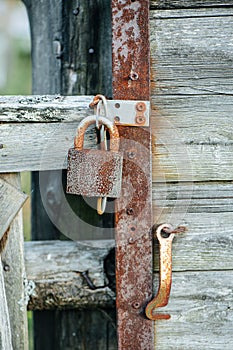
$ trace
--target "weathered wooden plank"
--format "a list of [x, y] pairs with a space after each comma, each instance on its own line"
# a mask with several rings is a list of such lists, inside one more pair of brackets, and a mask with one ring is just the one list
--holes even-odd
[[[214, 212], [192, 212], [192, 210], [185, 207], [165, 208], [154, 207], [154, 221], [157, 225], [162, 222], [169, 222], [175, 225], [185, 225], [189, 231], [185, 234], [176, 238], [173, 244], [173, 254], [174, 260], [173, 267], [174, 271], [201, 270], [209, 269], [212, 270], [228, 270], [233, 269], [232, 254], [232, 248], [233, 244], [232, 235], [232, 212], [224, 212], [220, 213]], [[44, 274], [48, 269], [48, 275], [53, 273], [58, 274], [71, 269], [71, 276], [73, 276], [75, 271], [79, 271], [78, 269], [74, 270], [73, 265], [77, 265], [75, 250], [75, 243], [70, 242], [66, 243], [61, 242], [60, 244], [56, 243], [53, 249], [46, 243], [44, 246], [40, 243], [26, 243], [26, 260], [31, 261], [27, 265], [27, 269], [30, 269], [30, 275], [33, 275], [32, 269], [35, 269], [35, 274], [39, 274], [40, 270]], [[62, 259], [60, 253], [61, 251], [70, 258], [63, 258], [63, 263], [56, 263], [57, 268], [53, 266], [52, 262], [47, 260], [47, 256], [50, 256], [50, 249], [54, 252], [52, 256], [56, 260]], [[158, 246], [156, 242], [155, 247], [155, 262], [154, 267], [158, 270]], [[91, 240], [87, 244], [91, 252], [93, 250]], [[109, 250], [113, 245], [113, 241], [109, 241]], [[43, 268], [37, 261], [44, 261]], [[86, 265], [88, 270], [92, 264], [88, 262]], [[34, 254], [36, 249], [38, 249], [38, 256]], [[44, 253], [37, 247], [44, 248]], [[69, 261], [69, 266], [65, 265], [67, 260]], [[64, 271], [60, 266], [64, 265]], [[31, 255], [28, 251], [31, 250]]]
[[173, 273], [173, 283], [169, 303], [165, 311], [171, 314], [171, 319], [167, 321], [158, 321], [156, 324], [156, 349], [162, 350], [165, 349], [188, 349], [193, 350], [200, 349], [205, 350], [214, 349], [218, 350], [222, 348], [231, 350], [233, 346], [232, 328], [233, 316], [233, 300], [232, 296], [233, 284], [233, 271], [210, 271], [208, 272], [199, 272]]
[[16, 188], [5, 181], [0, 177], [0, 197], [1, 201], [0, 212], [0, 240], [9, 227], [13, 219], [20, 209], [26, 200], [27, 199], [27, 195], [20, 191]]
[[[176, 226], [183, 225], [189, 230], [186, 234], [177, 236], [173, 244], [174, 271], [197, 270], [227, 270], [232, 269], [232, 251], [233, 247], [232, 224], [232, 212], [213, 213], [203, 212], [195, 213], [189, 212], [185, 213], [185, 208], [175, 208], [173, 211], [169, 209], [154, 208], [154, 215], [155, 223], [169, 222]], [[158, 248], [156, 244], [155, 249], [155, 268], [158, 263]]]
[[25, 122], [34, 123], [66, 122], [79, 121], [81, 117], [93, 114], [93, 110], [89, 110], [89, 105], [93, 98], [93, 96], [71, 96], [49, 95], [34, 95], [30, 96], [0, 96], [0, 122], [4, 122], [21, 123]]
[[[23, 250], [24, 244], [22, 217], [22, 210], [20, 210], [11, 224], [6, 245], [1, 255], [1, 259], [4, 269], [4, 275], [6, 295], [9, 312], [13, 349], [18, 350], [28, 350], [28, 335], [27, 320], [26, 305], [24, 297], [24, 284], [25, 274]], [[8, 174], [0, 176], [18, 189], [20, 188], [20, 178], [19, 174]]]
[[217, 9], [204, 10], [164, 11], [151, 11], [151, 37], [152, 79], [152, 95], [162, 94], [191, 95], [221, 94], [223, 100], [226, 95], [231, 95], [232, 87], [232, 78], [231, 65], [233, 32], [232, 23], [233, 9], [225, 9], [222, 13]]
[[[208, 132], [206, 132], [207, 142], [204, 143], [202, 131], [198, 125], [190, 129], [190, 134], [187, 130], [180, 128], [160, 129], [161, 133], [156, 133], [157, 143], [154, 148], [153, 177], [155, 182], [165, 178], [168, 181], [194, 181], [217, 180], [227, 180], [231, 179], [233, 169], [231, 135], [230, 131], [231, 126], [226, 130], [219, 131], [219, 137], [216, 133], [216, 139], [208, 142]], [[48, 170], [66, 168], [66, 161], [68, 150], [73, 144], [73, 140], [78, 123], [50, 123], [0, 124], [2, 149], [0, 149], [1, 159], [0, 172], [35, 170]], [[95, 134], [89, 132], [86, 137], [87, 143], [86, 147], [95, 147]], [[157, 129], [160, 123], [171, 125], [162, 118], [156, 127]], [[213, 132], [209, 137], [214, 138]], [[198, 140], [198, 135], [200, 135], [200, 143]], [[191, 134], [193, 128], [195, 133]]]
[[13, 350], [12, 346], [11, 337], [11, 330], [10, 325], [9, 314], [6, 296], [5, 289], [5, 287], [3, 275], [3, 269], [1, 265], [0, 268], [0, 349], [3, 350]]
[[[231, 153], [232, 137], [232, 120], [231, 116], [233, 108], [231, 95], [232, 85], [231, 57], [233, 52], [232, 45], [232, 9], [212, 9], [157, 11], [151, 11], [151, 23], [152, 83], [152, 98], [154, 118], [154, 134], [156, 138], [153, 173], [155, 182], [159, 177], [168, 181], [182, 180], [201, 181], [205, 179], [214, 180], [220, 179], [223, 173], [227, 174], [232, 165], [232, 157], [225, 161], [225, 155]], [[231, 179], [230, 172], [224, 180]], [[219, 151], [222, 146], [224, 151]]]
[[[226, 340], [230, 350], [232, 343], [231, 337], [232, 323], [232, 302], [233, 274], [232, 270], [226, 271], [194, 271], [190, 263], [191, 271], [173, 272], [173, 282], [170, 300], [166, 311], [170, 313], [172, 317], [169, 321], [157, 322], [156, 327], [156, 346], [162, 349], [171, 348], [209, 349], [214, 338], [214, 349], [219, 349]], [[92, 306], [105, 307], [114, 303], [115, 295], [106, 285], [102, 288], [91, 289], [80, 274], [82, 270], [86, 272], [91, 265], [90, 278], [94, 275], [95, 281], [102, 281], [97, 277], [101, 264], [103, 270], [103, 259], [108, 249], [107, 241], [94, 248], [90, 243], [89, 252], [85, 247], [84, 252], [76, 255], [75, 251], [81, 247], [77, 242], [55, 242], [53, 246], [50, 242], [26, 242], [26, 255], [27, 278], [35, 283], [34, 295], [29, 304], [29, 309], [50, 309], [55, 307], [66, 308], [76, 308]], [[101, 259], [97, 258], [96, 262], [92, 255], [93, 251], [98, 258], [100, 249], [102, 255]], [[157, 274], [155, 274], [154, 290], [157, 291]], [[177, 256], [173, 254], [174, 271]], [[34, 271], [36, 262], [39, 267]], [[65, 255], [60, 253], [62, 244], [62, 249]], [[211, 263], [207, 268], [212, 269]], [[112, 246], [113, 240], [108, 244]], [[180, 237], [179, 242], [184, 238]], [[81, 259], [84, 254], [84, 261]], [[44, 287], [47, 286], [48, 292]], [[189, 260], [190, 256], [185, 259]]]
[[159, 146], [155, 146], [153, 162], [153, 179], [155, 182], [164, 180], [168, 182], [171, 181], [200, 181], [231, 180], [233, 169], [233, 160], [231, 155], [233, 151], [233, 146], [231, 145], [222, 146], [218, 145], [186, 145], [181, 142], [179, 145], [170, 144], [166, 144]]
[[181, 9], [166, 9], [166, 11], [162, 10], [150, 11], [150, 16], [152, 14], [154, 19], [175, 19], [190, 18], [192, 19], [196, 17], [197, 18], [217, 17], [221, 18], [223, 16], [232, 16], [233, 8], [233, 6], [229, 7], [225, 6], [227, 7], [205, 7]]
[[[233, 303], [232, 295], [233, 281], [233, 271], [191, 271], [173, 272], [173, 282], [170, 300], [166, 310], [173, 317], [168, 321], [159, 321], [156, 325], [156, 348], [163, 349], [198, 349], [219, 349], [222, 345], [230, 350], [232, 346], [232, 327], [233, 315], [232, 311]], [[107, 251], [114, 241], [108, 242], [98, 242], [97, 246], [93, 243], [88, 242], [89, 248], [85, 247], [86, 242], [81, 244], [73, 242], [54, 242], [54, 246], [47, 242], [26, 242], [26, 252], [27, 277], [36, 283], [36, 294], [41, 285], [37, 282], [41, 281], [48, 286], [50, 293], [47, 297], [49, 302], [39, 303], [35, 301], [38, 296], [34, 296], [29, 304], [29, 308], [53, 307], [53, 297], [56, 302], [63, 301], [59, 306], [64, 308], [75, 307], [80, 308], [81, 304], [86, 305], [108, 306], [110, 302], [114, 302], [114, 292], [106, 298], [107, 287], [94, 290], [90, 289], [79, 273], [85, 270], [89, 268], [95, 280], [100, 271], [101, 261], [106, 255]], [[70, 286], [70, 296], [62, 300], [62, 293], [67, 290], [67, 284], [73, 285], [73, 291]], [[55, 279], [58, 283], [59, 288], [51, 289]], [[156, 273], [154, 287], [156, 293], [158, 286]], [[100, 257], [96, 265], [96, 258], [91, 256], [93, 252]], [[173, 255], [173, 262], [175, 267], [177, 255]], [[79, 248], [80, 253], [84, 251], [83, 258], [79, 255]], [[208, 269], [212, 269], [212, 265], [208, 265]], [[203, 322], [206, 326], [203, 331]], [[65, 255], [61, 254], [61, 248]], [[38, 269], [34, 269], [36, 263]], [[73, 272], [79, 270], [78, 274]], [[43, 293], [46, 288], [42, 288]], [[179, 241], [185, 238], [181, 237]], [[103, 269], [101, 275], [103, 276]]]
[[[74, 308], [87, 306], [90, 307], [99, 305], [103, 305], [107, 307], [114, 306], [114, 300], [112, 291], [107, 285], [104, 269], [104, 260], [109, 253], [110, 249], [114, 246], [114, 241], [94, 241], [84, 242], [58, 241], [43, 241], [39, 242], [25, 242], [25, 258], [27, 278], [35, 283], [35, 289], [29, 307], [35, 309]], [[93, 284], [93, 288], [89, 288], [85, 275], [86, 273]]]
[[230, 0], [204, 0], [206, 1], [200, 0], [151, 0], [150, 3], [150, 8], [153, 9], [169, 9], [190, 8], [198, 8], [205, 7], [203, 8], [210, 7], [225, 7], [232, 6], [232, 1]]
[[233, 212], [233, 206], [232, 194], [233, 188], [233, 181], [228, 182], [186, 183], [157, 183], [153, 185], [153, 199], [155, 208], [163, 210], [172, 211], [177, 209], [180, 211], [194, 213], [210, 213]]

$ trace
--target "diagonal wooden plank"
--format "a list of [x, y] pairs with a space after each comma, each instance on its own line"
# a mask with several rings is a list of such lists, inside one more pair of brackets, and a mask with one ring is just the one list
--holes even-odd
[[8, 229], [12, 221], [25, 202], [28, 196], [26, 194], [19, 190], [15, 187], [11, 185], [0, 177], [0, 203], [1, 201], [0, 210], [0, 240], [1, 240], [4, 234]]
[[[20, 209], [18, 213], [15, 217], [10, 226], [8, 239], [7, 239], [5, 248], [2, 253], [1, 258], [3, 269], [5, 288], [9, 314], [12, 338], [12, 345], [15, 350], [28, 350], [27, 320], [27, 317], [24, 290], [25, 274], [23, 250], [24, 244], [23, 230], [22, 213]], [[4, 180], [12, 185], [13, 189], [20, 189], [20, 178], [19, 174], [4, 174], [6, 175], [1, 175]], [[10, 199], [14, 202], [14, 197]]]
[[6, 297], [5, 290], [4, 280], [3, 275], [3, 270], [4, 269], [0, 268], [0, 349], [3, 350], [12, 350], [11, 335], [10, 323], [9, 319], [9, 315]]

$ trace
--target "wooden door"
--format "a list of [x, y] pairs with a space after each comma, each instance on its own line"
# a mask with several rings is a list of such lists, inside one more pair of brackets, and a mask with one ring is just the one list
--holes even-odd
[[[150, 19], [151, 71], [151, 88], [153, 139], [153, 203], [154, 223], [169, 222], [175, 226], [184, 225], [189, 230], [175, 239], [173, 246], [173, 281], [170, 300], [166, 310], [171, 316], [170, 320], [157, 321], [155, 325], [155, 349], [218, 349], [222, 347], [231, 350], [233, 345], [232, 330], [232, 213], [232, 113], [233, 107], [231, 87], [232, 83], [232, 27], [233, 6], [231, 1], [162, 1], [151, 1]], [[98, 319], [103, 315], [111, 324], [105, 323], [107, 337], [104, 345], [107, 350], [116, 347], [112, 324], [112, 311], [106, 313], [114, 304], [113, 241], [93, 242], [87, 253], [85, 244], [73, 242], [54, 242], [52, 243], [25, 243], [27, 278], [35, 283], [35, 294], [31, 296], [28, 308], [40, 310], [64, 309], [71, 306], [78, 309], [84, 305], [101, 308]], [[55, 169], [64, 159], [64, 149], [68, 150], [79, 119], [90, 112], [85, 101], [91, 102], [91, 97], [71, 97], [63, 98], [52, 97], [45, 99], [23, 99], [24, 108], [20, 109], [22, 99], [13, 107], [12, 100], [2, 99], [0, 108], [2, 108], [0, 128], [1, 132], [1, 172], [41, 169], [41, 154], [45, 146], [38, 142], [31, 130], [52, 144], [60, 137], [61, 143], [52, 166], [48, 158], [44, 157], [43, 170]], [[77, 327], [66, 328], [61, 320], [60, 327], [52, 327], [53, 341], [58, 331], [63, 336], [62, 349], [68, 349], [68, 342], [75, 346]], [[49, 132], [59, 120], [51, 112], [54, 101], [59, 102], [60, 115], [66, 122], [57, 134]], [[158, 287], [158, 247], [155, 241], [154, 250], [154, 293]], [[90, 276], [94, 280], [96, 289], [91, 287], [81, 273], [90, 270]], [[73, 313], [63, 313], [67, 324], [73, 324]], [[83, 266], [77, 265], [77, 256], [86, 258]], [[103, 342], [94, 341], [96, 348], [103, 348]], [[83, 112], [70, 120], [77, 110]], [[45, 258], [51, 254], [54, 264]], [[33, 148], [33, 157], [26, 158]], [[88, 348], [82, 337], [80, 343]], [[45, 104], [48, 108], [40, 108], [40, 103]], [[60, 254], [62, 246], [65, 254]], [[62, 272], [56, 266], [62, 266]], [[56, 294], [52, 293], [56, 285]]]
[[[232, 113], [233, 109], [232, 90], [232, 78], [233, 30], [232, 21], [233, 9], [231, 1], [151, 1], [150, 22], [152, 108], [154, 133], [153, 178], [154, 222], [169, 222], [175, 225], [186, 225], [189, 232], [173, 241], [173, 281], [170, 300], [167, 310], [171, 315], [170, 321], [157, 321], [156, 326], [156, 349], [218, 349], [223, 347], [230, 350], [233, 346], [232, 327], [233, 316], [232, 309], [232, 253], [232, 168], [233, 164], [232, 149]], [[155, 271], [158, 266], [155, 259]]]

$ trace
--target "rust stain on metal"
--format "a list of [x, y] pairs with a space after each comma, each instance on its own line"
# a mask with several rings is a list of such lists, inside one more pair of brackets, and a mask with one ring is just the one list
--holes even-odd
[[149, 0], [134, 1], [130, 0], [112, 0], [112, 11], [113, 57], [113, 66], [114, 70], [113, 75], [113, 93], [115, 99], [126, 99], [139, 100], [147, 100], [149, 96], [149, 13]]
[[[156, 313], [157, 308], [166, 306], [168, 303], [170, 294], [172, 279], [172, 242], [175, 236], [175, 234], [184, 232], [186, 227], [179, 227], [175, 230], [172, 229], [171, 225], [166, 224], [162, 224], [157, 227], [156, 231], [156, 235], [158, 239], [159, 243], [160, 264], [160, 268], [159, 287], [158, 292], [154, 299], [147, 305], [146, 310], [146, 315], [150, 320], [169, 319], [170, 315], [168, 314]], [[163, 234], [167, 234], [164, 237]]]
[[121, 179], [123, 159], [122, 153], [118, 152], [119, 148], [119, 134], [116, 126], [105, 118], [101, 117], [99, 119], [99, 123], [107, 126], [110, 134], [110, 151], [83, 149], [84, 141], [84, 137], [86, 130], [91, 124], [95, 123], [96, 119], [93, 115], [83, 119], [78, 128], [74, 143], [74, 147], [69, 150], [68, 156], [67, 179], [67, 186], [66, 193], [81, 195], [91, 197], [109, 197], [116, 198], [120, 197], [121, 191]]
[[[85, 133], [88, 127], [91, 125], [96, 123], [96, 118], [95, 116], [91, 116], [83, 119], [80, 123], [78, 129], [77, 127], [77, 132], [75, 137], [74, 144], [75, 149], [80, 150], [82, 150], [84, 145], [84, 139]], [[109, 132], [110, 136], [110, 151], [114, 151], [117, 152], [119, 148], [119, 135], [117, 126], [107, 119], [108, 118], [101, 117], [98, 118], [98, 123], [101, 125], [105, 125], [107, 128]]]
[[[151, 135], [150, 128], [143, 128], [143, 106], [137, 105], [136, 110], [140, 118], [139, 123], [141, 127], [118, 126], [120, 137], [120, 151], [124, 153], [122, 185], [122, 197], [117, 200], [115, 221], [116, 225], [116, 275], [118, 334], [118, 350], [124, 350], [154, 350], [153, 322], [147, 319], [145, 313], [145, 308], [152, 297], [152, 236], [151, 229], [152, 225], [151, 190]], [[149, 37], [148, 33], [149, 17], [149, 0], [136, 1], [126, 0], [112, 0], [113, 69], [113, 98], [117, 100], [149, 100], [150, 96], [149, 79]]]
[[144, 113], [146, 110], [146, 106], [144, 102], [138, 102], [136, 105], [136, 115], [135, 120], [136, 124], [138, 124], [142, 126], [144, 125], [146, 121], [146, 117], [145, 117]]

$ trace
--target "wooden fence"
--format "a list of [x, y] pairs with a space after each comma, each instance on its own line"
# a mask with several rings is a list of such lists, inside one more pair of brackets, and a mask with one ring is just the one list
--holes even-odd
[[[232, 175], [233, 171], [232, 122], [233, 102], [232, 98], [233, 6], [232, 1], [151, 1], [151, 57], [152, 61], [151, 80], [152, 118], [154, 139], [153, 144], [153, 191], [154, 223], [169, 222], [175, 225], [182, 224], [188, 227], [188, 232], [175, 240], [173, 247], [173, 282], [170, 301], [167, 310], [172, 316], [170, 321], [156, 321], [156, 349], [218, 349], [222, 347], [229, 350], [233, 348], [232, 325], [233, 291], [232, 228]], [[12, 335], [14, 349], [26, 349], [25, 314], [23, 283], [28, 287], [30, 299], [28, 306], [30, 310], [79, 308], [84, 306], [102, 308], [114, 306], [114, 293], [106, 281], [105, 260], [114, 245], [114, 241], [76, 242], [25, 242], [25, 261], [26, 275], [24, 271], [21, 209], [26, 197], [19, 191], [18, 176], [4, 174], [0, 180], [1, 199], [5, 205], [1, 206], [1, 224], [0, 239], [4, 234], [8, 236], [7, 246], [2, 253], [3, 269], [0, 273], [0, 348], [10, 350], [10, 331]], [[5, 173], [66, 168], [66, 151], [71, 146], [76, 127], [82, 117], [91, 113], [88, 107], [91, 96], [81, 97], [34, 96], [30, 97], [0, 97], [0, 172]], [[154, 264], [155, 278], [155, 290], [157, 290], [158, 248], [155, 242]], [[91, 288], [82, 276], [87, 270], [95, 288]], [[101, 349], [116, 349], [116, 344], [111, 342], [103, 344]], [[92, 131], [87, 136], [87, 147], [92, 145]], [[6, 231], [14, 217], [10, 231]]]

